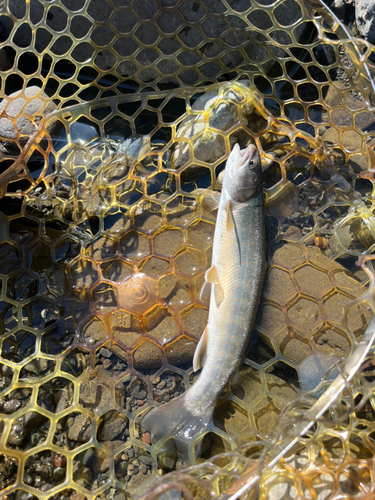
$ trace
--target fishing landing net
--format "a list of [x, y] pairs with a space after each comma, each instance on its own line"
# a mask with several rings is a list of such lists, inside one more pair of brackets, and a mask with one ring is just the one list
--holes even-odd
[[[0, 357], [0, 496], [5, 500], [74, 500], [143, 498], [152, 489], [149, 498], [234, 498], [293, 499], [373, 498], [374, 423], [373, 348], [374, 275], [371, 255], [375, 245], [373, 206], [374, 48], [351, 35], [321, 1], [267, 0], [210, 0], [197, 2], [168, 0], [3, 0], [0, 18], [1, 113], [0, 210]], [[171, 435], [155, 446], [141, 428], [142, 417], [151, 409], [181, 394], [195, 381], [190, 360], [207, 320], [208, 304], [198, 297], [210, 260], [215, 217], [204, 209], [194, 188], [219, 188], [217, 178], [234, 143], [244, 146], [255, 142], [262, 155], [268, 239], [268, 268], [261, 306], [237, 387], [229, 387], [218, 404], [211, 425], [189, 445], [190, 469], [167, 450]]]

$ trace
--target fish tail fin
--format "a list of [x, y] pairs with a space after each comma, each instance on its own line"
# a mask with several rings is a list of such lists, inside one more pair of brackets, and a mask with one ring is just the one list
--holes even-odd
[[197, 412], [187, 405], [187, 397], [188, 391], [177, 398], [164, 405], [157, 408], [152, 411], [143, 419], [142, 424], [143, 429], [151, 434], [152, 442], [154, 443], [167, 436], [178, 439], [179, 437], [190, 438], [208, 425], [212, 417], [214, 407], [209, 407], [203, 412]]

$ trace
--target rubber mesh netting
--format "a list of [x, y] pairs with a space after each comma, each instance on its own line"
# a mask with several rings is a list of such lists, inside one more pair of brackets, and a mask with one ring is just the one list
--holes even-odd
[[[246, 498], [253, 494], [265, 499], [373, 498], [375, 443], [372, 328], [366, 330], [374, 309], [372, 252], [375, 247], [373, 172], [373, 46], [352, 37], [320, 0], [211, 0], [192, 2], [169, 0], [11, 0], [3, 2], [0, 20], [1, 97], [18, 94], [1, 102], [0, 220], [0, 354], [0, 497], [6, 500], [131, 498], [172, 494], [173, 498]], [[258, 146], [265, 166], [264, 183], [268, 237], [268, 267], [261, 308], [237, 387], [228, 388], [217, 406], [212, 424], [188, 446], [190, 469], [169, 451], [170, 435], [154, 446], [143, 432], [140, 421], [149, 410], [183, 393], [195, 380], [190, 359], [207, 320], [208, 304], [199, 298], [205, 270], [209, 267], [215, 216], [204, 210], [194, 188], [220, 188], [216, 178], [235, 142], [244, 147], [251, 141]], [[323, 377], [326, 387], [337, 377], [335, 390], [306, 394]]]

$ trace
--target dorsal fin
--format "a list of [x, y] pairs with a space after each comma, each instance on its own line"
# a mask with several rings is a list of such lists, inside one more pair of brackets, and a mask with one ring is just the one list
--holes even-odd
[[201, 337], [194, 353], [193, 362], [193, 370], [196, 371], [203, 367], [205, 361], [207, 348], [208, 338], [208, 328], [207, 325]]
[[227, 205], [226, 209], [227, 213], [226, 225], [226, 229], [229, 231], [234, 230], [235, 228], [235, 224], [231, 207], [231, 203], [229, 199]]

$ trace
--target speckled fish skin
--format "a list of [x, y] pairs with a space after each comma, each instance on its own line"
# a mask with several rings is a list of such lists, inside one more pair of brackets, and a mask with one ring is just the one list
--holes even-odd
[[255, 320], [261, 296], [265, 267], [265, 255], [266, 247], [263, 202], [261, 161], [256, 147], [252, 145], [241, 151], [238, 145], [235, 145], [227, 161], [215, 229], [211, 267], [206, 273], [206, 281], [212, 281], [208, 325], [195, 353], [194, 362], [195, 370], [202, 362], [203, 368], [198, 380], [189, 390], [176, 399], [150, 413], [144, 421], [143, 427], [151, 432], [154, 441], [167, 434], [187, 440], [199, 431], [206, 427], [212, 416], [215, 404], [242, 361]]
[[[232, 376], [238, 368], [243, 358], [255, 320], [261, 296], [265, 267], [265, 254], [266, 248], [263, 200], [261, 185], [261, 164], [259, 154], [254, 145], [241, 151], [236, 144], [227, 162], [215, 229], [212, 258], [212, 266], [215, 266], [224, 295], [223, 301], [218, 306], [215, 299], [215, 283], [212, 287], [209, 312], [207, 346], [204, 365], [198, 381], [189, 392], [186, 403], [191, 406], [195, 414], [201, 413], [202, 417], [218, 398]], [[227, 230], [228, 211], [228, 201], [233, 217], [235, 229]], [[246, 162], [241, 171], [238, 167], [241, 160]], [[251, 161], [255, 163], [251, 169], [248, 165]]]

